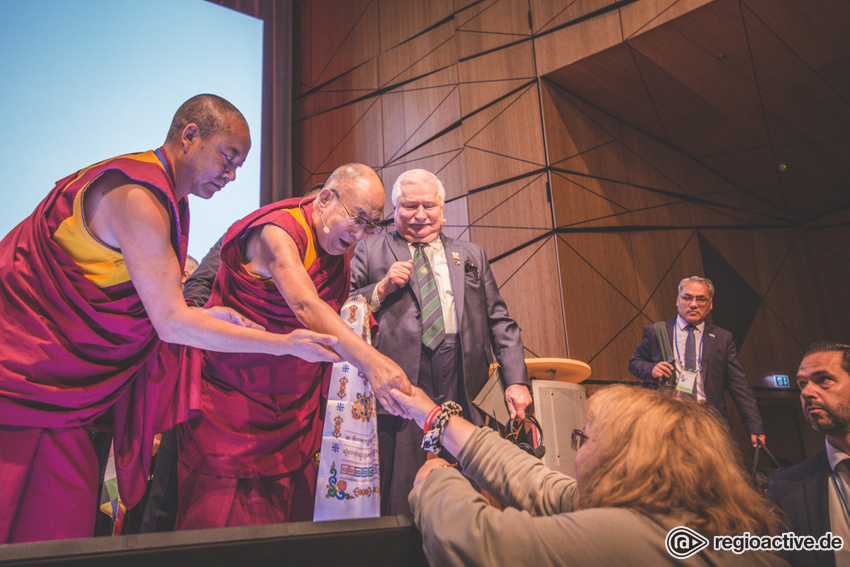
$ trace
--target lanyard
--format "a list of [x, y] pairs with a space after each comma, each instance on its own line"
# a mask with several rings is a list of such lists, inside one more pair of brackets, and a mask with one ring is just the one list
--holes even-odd
[[830, 468], [830, 475], [832, 479], [833, 483], [842, 503], [846, 516], [846, 517], [850, 518], [850, 509], [848, 509], [848, 505], [842, 490], [836, 478], [834, 471]]
[[[701, 371], [702, 349], [705, 333], [701, 331], [701, 335], [698, 353], [697, 368], [697, 372]], [[682, 360], [679, 351], [677, 336], [678, 328], [677, 322], [674, 326], [674, 342], [676, 346], [676, 351], [677, 357], [681, 364]]]

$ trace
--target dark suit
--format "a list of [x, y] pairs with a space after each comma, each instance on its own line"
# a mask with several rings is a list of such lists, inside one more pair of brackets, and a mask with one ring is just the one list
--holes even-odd
[[[494, 348], [496, 357], [501, 365], [506, 386], [517, 384], [529, 385], [519, 327], [510, 316], [496, 284], [483, 248], [478, 245], [441, 236], [445, 251], [455, 305], [461, 359], [457, 373], [463, 378], [457, 389], [460, 402], [467, 408], [473, 408], [472, 401], [487, 381]], [[379, 330], [373, 341], [375, 347], [399, 365], [413, 385], [419, 384], [422, 328], [419, 284], [412, 274], [407, 284], [388, 295], [375, 315], [379, 323]], [[395, 233], [379, 235], [359, 242], [351, 264], [352, 280], [352, 295], [363, 294], [370, 301], [376, 284], [384, 277], [395, 262], [412, 260], [407, 242]], [[384, 460], [389, 457], [384, 445], [380, 445], [382, 479], [393, 468]], [[484, 421], [478, 410], [471, 410], [467, 418], [479, 425]], [[392, 420], [392, 416], [379, 414], [379, 428]], [[382, 501], [389, 497], [384, 490]], [[410, 426], [399, 424], [397, 429]], [[392, 476], [399, 477], [397, 469]]]
[[[737, 360], [737, 353], [731, 332], [706, 322], [702, 347], [702, 362], [704, 389], [707, 403], [716, 409], [725, 420], [729, 421], [725, 397], [725, 389], [729, 391], [747, 430], [751, 434], [759, 435], [764, 434], [763, 424], [752, 389], [741, 366]], [[642, 380], [645, 386], [658, 389], [659, 381], [652, 377], [652, 368], [663, 359], [660, 345], [653, 325], [649, 325], [644, 328], [642, 340], [629, 362], [629, 369], [631, 373]], [[666, 322], [667, 330], [671, 345], [675, 346], [674, 329], [676, 318]]]
[[[829, 508], [829, 464], [825, 450], [799, 464], [777, 472], [769, 480], [768, 495], [782, 511], [786, 515], [790, 530], [797, 535], [810, 535], [818, 537], [830, 531]], [[794, 551], [792, 563], [796, 566], [835, 566], [834, 551]]]

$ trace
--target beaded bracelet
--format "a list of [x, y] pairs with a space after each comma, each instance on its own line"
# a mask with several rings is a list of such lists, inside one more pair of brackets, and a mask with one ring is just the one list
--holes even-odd
[[462, 416], [462, 409], [460, 405], [452, 401], [447, 401], [441, 407], [439, 412], [436, 417], [432, 426], [426, 433], [423, 439], [421, 447], [424, 450], [429, 451], [435, 454], [439, 454], [442, 449], [442, 442], [445, 429], [449, 421], [452, 416]]
[[423, 429], [426, 434], [431, 428], [432, 422], [434, 418], [441, 410], [440, 406], [436, 406], [429, 412], [424, 423]]

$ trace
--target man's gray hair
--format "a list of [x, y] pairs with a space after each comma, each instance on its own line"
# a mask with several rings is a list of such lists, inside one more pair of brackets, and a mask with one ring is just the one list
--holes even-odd
[[396, 206], [404, 184], [431, 185], [436, 185], [438, 198], [441, 206], [445, 204], [445, 190], [441, 182], [434, 174], [423, 169], [413, 169], [404, 172], [397, 178], [393, 186], [391, 197], [392, 203], [395, 208]]
[[709, 293], [709, 298], [713, 298], [715, 291], [713, 283], [707, 278], [699, 276], [693, 276], [681, 280], [678, 286], [678, 291], [681, 296], [684, 285], [688, 283], [700, 283], [706, 285], [708, 289]]

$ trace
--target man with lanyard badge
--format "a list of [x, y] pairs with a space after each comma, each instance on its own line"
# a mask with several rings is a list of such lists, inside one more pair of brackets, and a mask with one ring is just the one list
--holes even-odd
[[[679, 316], [666, 322], [666, 330], [675, 355], [676, 374], [675, 389], [682, 395], [688, 395], [712, 406], [729, 423], [724, 392], [729, 391], [754, 446], [765, 441], [763, 425], [752, 389], [737, 358], [737, 351], [730, 332], [705, 321], [713, 307], [714, 285], [708, 278], [693, 276], [680, 281], [676, 303]], [[674, 366], [663, 357], [662, 350], [654, 325], [645, 326], [642, 339], [629, 363], [630, 372], [642, 380], [645, 386], [655, 388], [668, 381], [674, 373]]]

